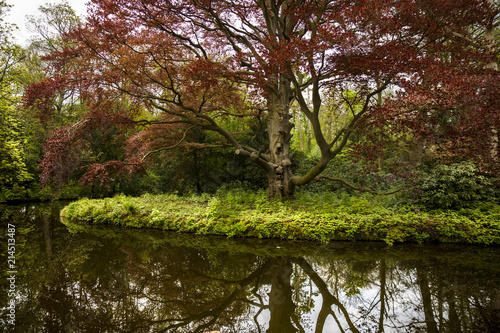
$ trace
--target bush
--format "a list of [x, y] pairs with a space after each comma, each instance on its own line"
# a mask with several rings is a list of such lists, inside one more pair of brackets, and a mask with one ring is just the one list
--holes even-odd
[[493, 204], [483, 204], [473, 209], [424, 212], [419, 212], [408, 209], [390, 209], [377, 201], [375, 196], [367, 195], [356, 197], [335, 193], [317, 194], [304, 192], [299, 195], [297, 200], [266, 200], [264, 191], [254, 192], [239, 188], [223, 188], [214, 196], [200, 196], [146, 195], [136, 198], [121, 195], [116, 197], [96, 200], [83, 199], [69, 204], [61, 213], [63, 223], [84, 224], [88, 223], [116, 225], [138, 228], [153, 228], [203, 234], [225, 235], [229, 237], [248, 237], [308, 240], [326, 242], [336, 240], [383, 241], [390, 245], [402, 242], [435, 242], [481, 244], [487, 245], [500, 244], [500, 206]]
[[452, 209], [469, 208], [477, 205], [482, 202], [498, 202], [498, 186], [493, 178], [480, 174], [478, 168], [471, 162], [466, 162], [468, 161], [449, 165], [438, 165], [429, 172], [424, 174], [418, 187], [422, 192], [417, 197], [418, 203], [429, 209]]

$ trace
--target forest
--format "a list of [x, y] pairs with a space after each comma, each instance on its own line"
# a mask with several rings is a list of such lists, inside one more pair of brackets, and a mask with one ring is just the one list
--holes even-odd
[[499, 156], [500, 152], [499, 3], [493, 0], [355, 0], [243, 0], [232, 2], [221, 0], [94, 0], [89, 3], [87, 17], [78, 17], [68, 2], [42, 5], [38, 15], [29, 17], [29, 28], [36, 33], [25, 47], [13, 41], [13, 27], [3, 20], [10, 8], [6, 1], [0, 1], [0, 73], [0, 202], [16, 202], [133, 196], [172, 195], [179, 200], [203, 202], [217, 211], [230, 210], [252, 198], [252, 205], [271, 205], [290, 200], [292, 205], [324, 203], [339, 210], [367, 210], [374, 206], [409, 212], [456, 211], [493, 221], [500, 213]]

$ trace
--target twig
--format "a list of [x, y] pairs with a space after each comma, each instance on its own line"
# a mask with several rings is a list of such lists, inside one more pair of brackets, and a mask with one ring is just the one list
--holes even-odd
[[361, 192], [367, 192], [378, 195], [388, 195], [393, 194], [398, 192], [402, 189], [401, 188], [388, 192], [380, 192], [372, 190], [367, 188], [357, 187], [349, 183], [345, 180], [340, 178], [337, 178], [326, 175], [321, 175], [316, 178], [318, 180], [323, 179], [327, 179], [331, 181], [335, 181], [340, 182], [348, 187]]
[[197, 124], [191, 126], [185, 130], [182, 137], [178, 142], [171, 146], [166, 147], [162, 147], [158, 149], [151, 151], [150, 151], [143, 156], [141, 160], [143, 161], [151, 154], [156, 153], [161, 151], [166, 150], [172, 149], [178, 147], [185, 139], [188, 132], [188, 131], [197, 126]]

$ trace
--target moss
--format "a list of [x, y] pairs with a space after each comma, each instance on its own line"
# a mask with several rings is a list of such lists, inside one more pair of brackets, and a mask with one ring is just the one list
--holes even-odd
[[72, 203], [62, 210], [61, 215], [65, 223], [120, 225], [137, 228], [152, 228], [202, 234], [225, 235], [229, 237], [245, 237], [310, 240], [324, 242], [335, 240], [364, 241], [382, 241], [390, 245], [403, 242], [428, 242], [500, 245], [500, 223], [498, 206], [457, 211], [445, 210], [422, 212], [405, 207], [385, 207], [367, 198], [334, 198], [329, 195], [329, 202], [324, 202], [324, 197], [308, 194], [294, 201], [265, 201], [265, 193], [244, 193], [240, 189], [237, 193], [220, 193], [210, 199], [205, 196], [180, 197], [171, 195], [147, 195], [135, 198], [123, 196], [97, 200], [83, 199]]

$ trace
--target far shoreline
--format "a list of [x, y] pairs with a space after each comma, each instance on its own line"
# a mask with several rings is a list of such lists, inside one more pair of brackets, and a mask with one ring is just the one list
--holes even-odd
[[140, 197], [129, 197], [121, 195], [112, 198], [98, 199], [81, 199], [71, 203], [61, 211], [61, 220], [66, 224], [80, 224], [113, 225], [136, 228], [147, 228], [190, 233], [242, 238], [248, 237], [257, 238], [304, 240], [326, 243], [333, 241], [379, 241], [391, 245], [398, 243], [448, 243], [486, 245], [491, 246], [500, 245], [500, 210], [497, 205], [492, 211], [482, 211], [478, 209], [455, 211], [448, 210], [424, 212], [403, 207], [396, 209], [381, 208], [365, 199], [354, 198], [347, 204], [317, 202], [319, 198], [313, 197], [295, 201], [268, 201], [260, 194], [242, 196], [229, 193], [224, 196], [201, 196], [181, 197], [174, 195], [144, 195]]

